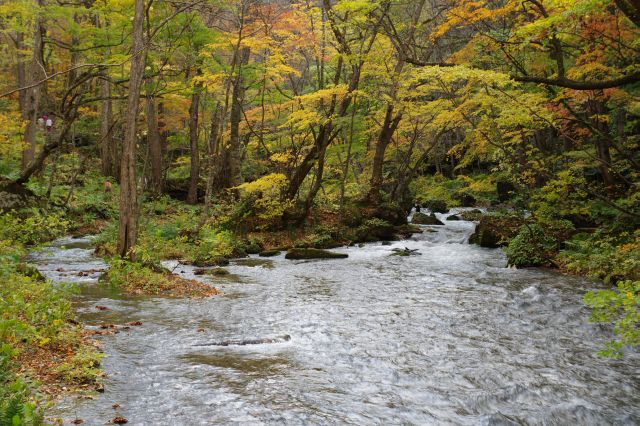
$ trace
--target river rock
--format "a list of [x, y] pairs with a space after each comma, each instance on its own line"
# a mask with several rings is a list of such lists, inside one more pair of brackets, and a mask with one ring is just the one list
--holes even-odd
[[481, 247], [494, 248], [505, 246], [509, 244], [509, 241], [517, 235], [520, 228], [525, 221], [515, 216], [486, 215], [482, 216], [474, 232], [469, 239], [469, 243], [481, 245]]
[[194, 270], [194, 275], [212, 275], [223, 276], [231, 274], [226, 269], [222, 268], [207, 269], [203, 268], [198, 268]]
[[289, 250], [285, 256], [286, 259], [294, 260], [311, 259], [338, 259], [347, 258], [349, 254], [330, 252], [332, 251], [318, 249], [308, 248], [294, 248]]
[[406, 247], [402, 249], [400, 248], [396, 248], [391, 251], [393, 251], [392, 256], [401, 256], [403, 257], [408, 256], [421, 255], [421, 253], [417, 250], [419, 249], [410, 249]]
[[505, 180], [501, 180], [496, 183], [496, 187], [497, 191], [498, 199], [501, 203], [503, 203], [509, 200], [513, 197], [516, 189], [514, 185], [510, 182]]
[[449, 209], [446, 202], [444, 200], [436, 199], [429, 199], [422, 204], [424, 208], [426, 208], [430, 211], [434, 213], [446, 213], [450, 210]]
[[451, 215], [446, 218], [447, 221], [459, 221], [461, 220], [459, 216], [457, 215]]
[[229, 266], [229, 260], [225, 258], [221, 257], [217, 257], [205, 260], [201, 259], [198, 259], [192, 262], [184, 261], [179, 262], [185, 264], [192, 264], [193, 266], [200, 267], [224, 266]]
[[482, 211], [478, 209], [473, 209], [473, 210], [461, 212], [459, 216], [462, 220], [469, 221], [479, 221], [483, 215]]
[[273, 249], [275, 250], [265, 250], [260, 252], [259, 255], [261, 257], [271, 257], [279, 255], [281, 252], [281, 250], [277, 249]]
[[424, 213], [418, 212], [413, 215], [412, 221], [413, 224], [428, 225], [445, 225], [437, 218], [434, 213], [428, 215]]

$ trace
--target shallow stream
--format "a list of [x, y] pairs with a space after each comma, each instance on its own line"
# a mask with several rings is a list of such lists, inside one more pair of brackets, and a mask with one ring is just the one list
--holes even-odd
[[[47, 414], [70, 421], [78, 417], [90, 425], [103, 425], [119, 414], [129, 420], [129, 425], [287, 424], [475, 424], [486, 425], [527, 424], [640, 424], [640, 354], [633, 350], [620, 361], [599, 359], [595, 353], [611, 335], [610, 328], [588, 324], [588, 309], [583, 306], [582, 296], [597, 283], [540, 269], [508, 270], [503, 251], [466, 244], [475, 224], [463, 221], [447, 221], [445, 227], [425, 227], [424, 233], [388, 246], [377, 243], [335, 250], [349, 254], [348, 260], [290, 261], [280, 257], [242, 259], [229, 265], [230, 277], [203, 277], [225, 293], [221, 296], [200, 300], [122, 297], [96, 281], [103, 262], [91, 256], [90, 239], [62, 239], [32, 257], [42, 272], [53, 280], [80, 281], [81, 292], [76, 304], [80, 319], [88, 326], [141, 321], [144, 325], [101, 338], [105, 351], [106, 391], [93, 399], [69, 398], [62, 401]], [[227, 340], [273, 338], [290, 334], [289, 342], [238, 346], [197, 346]], [[167, 261], [166, 265], [187, 278], [194, 278], [192, 268]], [[390, 256], [392, 248], [418, 249], [421, 255], [406, 257]], [[106, 306], [110, 310], [98, 311], [96, 305]]]

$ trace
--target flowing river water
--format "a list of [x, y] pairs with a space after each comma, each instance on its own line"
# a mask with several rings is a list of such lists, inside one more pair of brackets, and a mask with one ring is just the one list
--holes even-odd
[[[101, 338], [104, 348], [105, 392], [91, 399], [74, 397], [61, 400], [48, 414], [69, 421], [79, 417], [90, 425], [103, 425], [119, 414], [133, 425], [283, 424], [458, 424], [499, 425], [522, 424], [640, 424], [640, 353], [632, 350], [621, 360], [601, 360], [595, 353], [611, 335], [612, 329], [587, 323], [589, 311], [580, 300], [587, 290], [599, 287], [596, 283], [542, 269], [508, 270], [503, 251], [467, 244], [474, 223], [447, 221], [444, 227], [425, 227], [424, 233], [388, 246], [377, 243], [335, 250], [350, 254], [347, 260], [290, 261], [281, 256], [268, 259], [254, 258], [231, 261], [229, 277], [205, 277], [225, 294], [201, 300], [123, 297], [96, 281], [103, 263], [92, 255], [89, 239], [62, 239], [32, 257], [42, 273], [57, 281], [79, 281], [81, 292], [75, 304], [80, 318], [87, 327], [141, 321], [144, 325]], [[292, 339], [278, 343], [237, 346], [201, 346], [222, 340], [273, 338], [287, 334]], [[187, 278], [194, 278], [192, 268], [167, 261], [166, 265]], [[421, 255], [406, 257], [390, 256], [392, 248], [418, 249]], [[106, 306], [110, 310], [98, 311], [96, 305]]]

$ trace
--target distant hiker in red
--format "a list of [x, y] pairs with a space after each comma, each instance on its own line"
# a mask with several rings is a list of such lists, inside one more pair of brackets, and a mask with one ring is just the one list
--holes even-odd
[[110, 193], [112, 189], [112, 185], [110, 181], [106, 180], [104, 184], [104, 192], [106, 193]]

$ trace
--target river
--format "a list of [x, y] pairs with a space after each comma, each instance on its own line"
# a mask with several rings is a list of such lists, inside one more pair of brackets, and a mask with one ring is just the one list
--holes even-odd
[[[98, 273], [77, 274], [104, 267], [101, 261], [91, 256], [90, 239], [62, 239], [32, 257], [42, 272], [53, 280], [79, 281], [81, 292], [75, 303], [81, 321], [88, 326], [139, 321], [144, 325], [101, 338], [104, 348], [105, 392], [92, 399], [72, 397], [61, 400], [47, 414], [70, 421], [78, 417], [90, 425], [103, 425], [119, 414], [133, 425], [285, 424], [455, 424], [468, 425], [553, 424], [640, 424], [640, 353], [631, 349], [622, 360], [599, 359], [595, 353], [611, 335], [611, 328], [587, 323], [589, 311], [582, 303], [582, 295], [598, 283], [541, 269], [508, 270], [503, 251], [466, 244], [474, 223], [447, 221], [444, 227], [425, 227], [426, 232], [389, 246], [378, 243], [335, 250], [349, 254], [348, 260], [288, 261], [283, 255], [268, 259], [254, 258], [231, 261], [229, 277], [203, 277], [224, 292], [222, 296], [199, 300], [121, 296], [97, 282]], [[290, 334], [289, 342], [241, 346], [197, 346], [229, 339], [273, 338]], [[187, 278], [193, 278], [193, 268], [170, 262], [164, 264]], [[421, 255], [406, 257], [390, 256], [392, 248], [418, 249]], [[96, 305], [110, 308], [99, 312]]]

